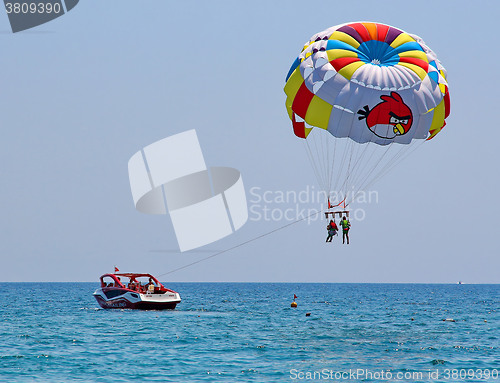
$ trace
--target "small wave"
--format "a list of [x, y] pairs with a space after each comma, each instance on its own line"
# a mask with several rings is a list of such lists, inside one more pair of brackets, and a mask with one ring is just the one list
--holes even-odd
[[241, 371], [242, 374], [250, 373], [254, 373], [258, 374], [260, 372], [252, 368], [248, 368], [250, 369], [242, 370]]
[[3, 359], [20, 359], [26, 357], [23, 355], [2, 355], [1, 357], [0, 355], [0, 360]]
[[443, 365], [447, 362], [444, 360], [439, 359], [435, 359], [430, 362], [433, 365]]

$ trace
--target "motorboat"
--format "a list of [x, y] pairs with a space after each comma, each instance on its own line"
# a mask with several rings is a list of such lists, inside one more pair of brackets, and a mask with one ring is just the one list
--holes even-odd
[[164, 287], [155, 277], [150, 274], [144, 273], [112, 273], [102, 275], [100, 278], [101, 287], [96, 290], [93, 294], [100, 306], [106, 309], [142, 309], [151, 310], [174, 309], [181, 300], [179, 293]]

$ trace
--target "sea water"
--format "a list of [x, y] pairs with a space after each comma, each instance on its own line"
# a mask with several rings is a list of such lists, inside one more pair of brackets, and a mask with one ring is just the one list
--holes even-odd
[[[183, 301], [173, 311], [104, 310], [100, 308], [92, 295], [99, 283], [2, 283], [0, 293], [0, 382], [295, 382], [306, 381], [341, 382], [381, 381], [402, 382], [500, 382], [500, 285], [342, 284], [229, 283], [166, 283], [168, 287], [180, 292]], [[298, 308], [290, 308], [295, 293]]]

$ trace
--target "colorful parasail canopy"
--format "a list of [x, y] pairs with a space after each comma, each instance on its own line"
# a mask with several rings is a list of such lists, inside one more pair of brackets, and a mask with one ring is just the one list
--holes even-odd
[[[434, 53], [421, 38], [388, 25], [371, 22], [353, 22], [332, 27], [311, 37], [289, 70], [284, 90], [287, 96], [286, 107], [296, 135], [301, 138], [308, 138], [314, 127], [328, 131], [335, 138], [347, 138], [349, 142], [348, 152], [343, 154], [344, 162], [349, 162], [349, 167], [335, 171], [328, 165], [314, 165], [316, 173], [329, 172], [318, 177], [323, 179], [325, 191], [330, 194], [332, 179], [340, 179], [341, 191], [345, 194], [347, 189], [359, 190], [378, 173], [372, 167], [363, 177], [361, 169], [366, 163], [364, 159], [368, 145], [361, 149], [351, 144], [375, 144], [383, 147], [393, 144], [408, 144], [433, 138], [444, 126], [450, 111], [450, 100], [445, 70]], [[329, 158], [334, 156], [330, 152], [331, 144], [324, 146], [315, 143], [317, 152], [328, 152]], [[369, 165], [377, 161], [374, 148]], [[383, 168], [389, 165], [382, 159], [377, 159]], [[335, 159], [330, 158], [326, 161], [334, 165]], [[387, 157], [388, 150], [383, 150], [383, 156]], [[314, 149], [309, 147], [309, 151], [312, 157]]]

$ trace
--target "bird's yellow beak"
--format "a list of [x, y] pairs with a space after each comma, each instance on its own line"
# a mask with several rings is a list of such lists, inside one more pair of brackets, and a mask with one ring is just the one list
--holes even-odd
[[396, 135], [400, 135], [404, 134], [405, 131], [404, 130], [403, 126], [400, 124], [396, 124], [398, 125], [395, 125], [393, 130]]

